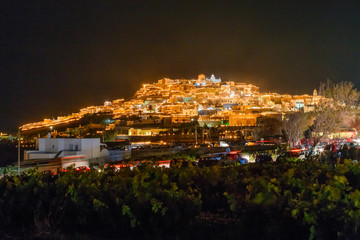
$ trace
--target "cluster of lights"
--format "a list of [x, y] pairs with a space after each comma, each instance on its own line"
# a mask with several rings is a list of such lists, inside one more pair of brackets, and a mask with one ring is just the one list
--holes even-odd
[[[184, 123], [194, 121], [199, 118], [199, 111], [203, 109], [214, 110], [216, 111], [209, 116], [224, 120], [228, 120], [230, 115], [238, 115], [239, 121], [255, 119], [254, 118], [243, 114], [246, 109], [250, 111], [266, 109], [270, 111], [277, 112], [298, 111], [297, 107], [304, 107], [316, 105], [321, 97], [316, 94], [295, 96], [287, 95], [281, 95], [274, 93], [267, 93], [263, 94], [259, 93], [259, 88], [251, 84], [238, 83], [234, 82], [221, 82], [221, 79], [214, 76], [207, 78], [202, 74], [196, 79], [161, 79], [157, 83], [149, 84], [143, 84], [142, 88], [136, 92], [133, 98], [127, 101], [123, 99], [119, 99], [112, 101], [107, 101], [102, 105], [83, 108], [77, 113], [73, 113], [67, 116], [61, 116], [56, 119], [45, 119], [39, 122], [25, 124], [19, 128], [23, 131], [71, 123], [80, 119], [86, 114], [91, 114], [105, 112], [112, 113], [115, 117], [130, 116], [140, 116], [145, 119], [150, 115], [159, 117], [160, 118], [169, 117], [173, 118], [172, 123]], [[243, 110], [238, 110], [233, 107], [240, 106], [244, 108]], [[281, 102], [281, 104], [275, 104], [275, 102]], [[224, 104], [230, 105], [224, 108]], [[150, 132], [144, 135], [152, 135]]]

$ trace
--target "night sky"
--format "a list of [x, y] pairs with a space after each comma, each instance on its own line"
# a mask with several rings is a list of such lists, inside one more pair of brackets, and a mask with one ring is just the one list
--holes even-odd
[[270, 1], [138, 1], [134, 0], [104, 1], [45, 1], [8, 1], [0, 2], [0, 131], [10, 131], [25, 123], [75, 112], [82, 107], [102, 104], [106, 100], [132, 96], [142, 83], [151, 83], [163, 77], [176, 78], [196, 78], [201, 72], [208, 76], [213, 73], [225, 80], [252, 83], [261, 87], [260, 91], [274, 91], [294, 94], [309, 93], [323, 81], [329, 78], [335, 81], [352, 81], [359, 89], [360, 85], [360, 1]]

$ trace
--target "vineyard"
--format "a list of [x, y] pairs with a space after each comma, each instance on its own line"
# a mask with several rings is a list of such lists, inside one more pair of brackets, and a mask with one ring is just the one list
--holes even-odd
[[134, 169], [126, 168], [117, 172], [113, 169], [95, 170], [80, 172], [72, 170], [56, 173], [41, 173], [33, 169], [23, 173], [19, 176], [10, 174], [3, 176], [0, 180], [0, 238], [55, 239], [79, 238], [84, 239], [204, 239], [226, 239], [230, 238], [243, 239], [358, 239], [360, 220], [360, 165], [349, 162], [335, 167], [331, 165], [311, 161], [261, 164], [251, 164], [235, 166], [218, 166], [198, 168], [190, 164], [186, 166], [179, 165], [171, 168], [154, 168], [151, 164]]

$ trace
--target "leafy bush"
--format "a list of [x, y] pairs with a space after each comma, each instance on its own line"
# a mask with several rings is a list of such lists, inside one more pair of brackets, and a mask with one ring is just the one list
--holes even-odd
[[101, 171], [77, 172], [73, 170], [56, 174], [39, 172], [33, 170], [17, 175], [4, 175], [0, 180], [0, 233], [13, 235], [40, 238], [56, 238], [90, 236], [133, 238], [207, 238], [214, 239], [235, 237], [241, 239], [359, 239], [360, 211], [360, 165], [349, 162], [335, 167], [317, 162], [306, 161], [265, 164], [252, 164], [226, 167], [218, 166], [199, 168], [190, 165], [186, 167], [176, 166], [170, 169], [155, 168], [151, 165], [131, 170], [126, 168], [116, 172], [112, 169]]

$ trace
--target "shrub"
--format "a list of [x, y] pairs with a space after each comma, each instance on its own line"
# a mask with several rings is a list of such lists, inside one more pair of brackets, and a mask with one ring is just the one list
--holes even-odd
[[0, 233], [37, 238], [44, 237], [60, 238], [64, 236], [101, 236], [129, 238], [206, 238], [214, 239], [235, 237], [239, 239], [355, 239], [359, 237], [360, 213], [360, 166], [351, 162], [336, 166], [311, 161], [297, 162], [290, 161], [279, 164], [251, 164], [225, 167], [219, 166], [196, 168], [190, 164], [186, 167], [176, 165], [169, 169], [155, 168], [150, 164], [133, 170], [121, 169], [118, 173], [112, 169], [101, 171], [78, 172], [72, 170], [55, 174], [38, 172], [33, 170], [17, 175], [4, 175], [0, 180]]

